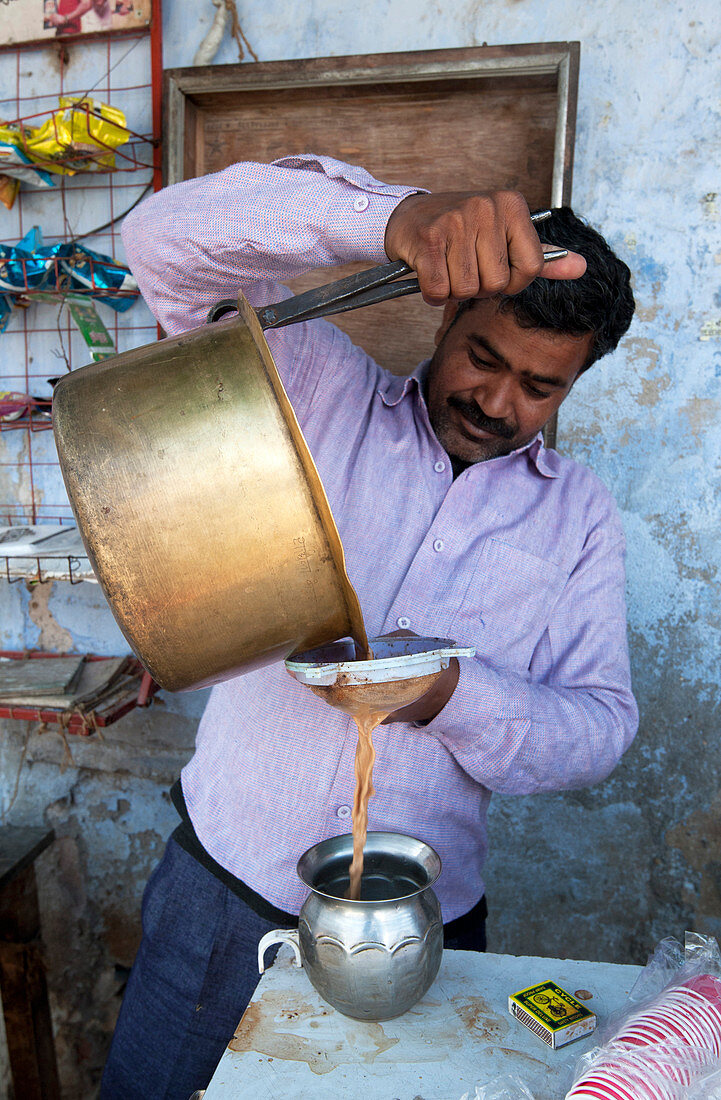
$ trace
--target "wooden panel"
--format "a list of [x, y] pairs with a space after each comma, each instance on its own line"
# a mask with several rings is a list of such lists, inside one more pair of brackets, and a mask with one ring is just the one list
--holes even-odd
[[430, 189], [489, 188], [499, 184], [528, 191], [532, 201], [549, 201], [553, 167], [556, 95], [555, 82], [544, 76], [517, 81], [511, 90], [503, 82], [462, 80], [406, 83], [373, 87], [298, 89], [290, 100], [285, 90], [249, 92], [215, 98], [214, 104], [202, 104], [195, 164], [191, 166], [195, 174], [210, 173], [237, 161], [251, 159], [271, 160], [295, 151], [324, 153], [352, 163], [359, 163], [386, 183], [414, 184]]
[[[169, 71], [166, 77], [167, 182], [213, 172], [239, 160], [268, 161], [297, 152], [315, 152], [362, 165], [383, 182], [405, 184], [435, 191], [509, 188], [523, 192], [532, 209], [570, 200], [570, 190], [578, 52], [577, 44], [550, 44], [435, 51]], [[434, 332], [440, 322], [440, 311], [427, 307], [420, 298], [406, 298], [336, 318], [336, 323], [381, 364], [398, 373], [407, 373], [432, 352]], [[290, 284], [295, 292], [340, 278], [362, 265], [353, 265], [310, 274]]]

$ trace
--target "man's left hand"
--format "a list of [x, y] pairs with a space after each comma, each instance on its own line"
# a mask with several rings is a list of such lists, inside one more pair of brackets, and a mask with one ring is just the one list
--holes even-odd
[[428, 722], [435, 718], [446, 705], [454, 692], [458, 682], [460, 671], [459, 663], [457, 658], [451, 658], [448, 668], [444, 670], [426, 693], [412, 703], [400, 708], [387, 717], [382, 724], [388, 724], [394, 722]]
[[[389, 724], [395, 722], [427, 722], [436, 717], [449, 701], [457, 685], [460, 673], [460, 666], [457, 658], [451, 658], [448, 668], [442, 671], [428, 691], [411, 703], [395, 711], [386, 718], [381, 724]], [[415, 632], [405, 629], [400, 629], [382, 637], [416, 637]]]

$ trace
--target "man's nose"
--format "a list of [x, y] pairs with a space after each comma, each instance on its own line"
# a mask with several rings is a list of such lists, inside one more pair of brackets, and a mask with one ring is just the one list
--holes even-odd
[[473, 392], [473, 398], [488, 418], [500, 420], [512, 419], [513, 408], [512, 401], [512, 383], [511, 379], [496, 376], [492, 379], [487, 379], [483, 385], [479, 385]]

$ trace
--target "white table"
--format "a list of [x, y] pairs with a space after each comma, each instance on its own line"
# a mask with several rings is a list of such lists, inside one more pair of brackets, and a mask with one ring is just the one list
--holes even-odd
[[581, 1054], [596, 1042], [593, 1034], [555, 1052], [508, 1014], [507, 994], [549, 978], [571, 993], [588, 990], [593, 997], [585, 1002], [602, 1020], [622, 1005], [641, 968], [635, 966], [446, 950], [437, 980], [416, 1008], [397, 1019], [374, 1024], [351, 1020], [327, 1005], [313, 989], [304, 971], [294, 966], [291, 950], [282, 947], [273, 966], [263, 976], [231, 1042], [222, 1057], [205, 1094], [205, 1100], [458, 1100], [463, 1093], [502, 1074], [516, 1074], [531, 1090], [536, 1100], [561, 1100], [569, 1086], [572, 1068]]

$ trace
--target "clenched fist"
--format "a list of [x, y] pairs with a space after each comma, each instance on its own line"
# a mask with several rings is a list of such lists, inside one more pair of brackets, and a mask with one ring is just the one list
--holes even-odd
[[516, 294], [538, 276], [557, 279], [575, 279], [585, 273], [586, 263], [582, 256], [569, 252], [567, 257], [544, 264], [544, 250], [523, 196], [516, 192], [500, 191], [485, 193], [459, 192], [411, 195], [400, 202], [388, 221], [385, 237], [385, 250], [390, 260], [401, 259], [416, 271], [424, 300], [430, 305], [441, 305], [450, 299], [461, 300], [505, 294]]

